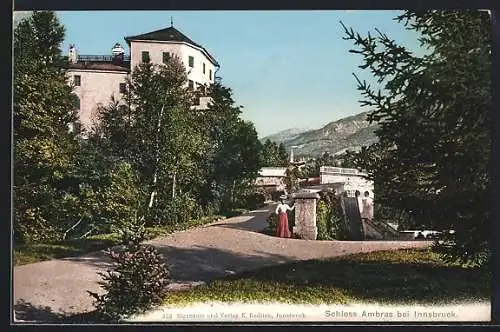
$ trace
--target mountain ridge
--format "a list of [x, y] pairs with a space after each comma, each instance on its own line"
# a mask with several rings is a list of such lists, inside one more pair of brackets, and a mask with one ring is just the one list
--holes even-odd
[[348, 116], [331, 122], [320, 128], [300, 131], [300, 128], [293, 128], [284, 130], [274, 134], [269, 135], [261, 139], [262, 143], [268, 139], [278, 144], [283, 143], [288, 152], [292, 146], [302, 146], [293, 150], [296, 156], [315, 157], [319, 157], [325, 152], [332, 154], [336, 154], [346, 150], [358, 150], [363, 146], [368, 146], [378, 141], [375, 131], [379, 126], [375, 123], [368, 123], [367, 116], [369, 112], [365, 111], [358, 114]]
[[271, 134], [260, 139], [261, 142], [265, 142], [268, 139], [278, 144], [282, 142], [284, 140], [288, 140], [304, 132], [312, 130], [311, 128], [291, 128], [283, 130], [273, 134]]

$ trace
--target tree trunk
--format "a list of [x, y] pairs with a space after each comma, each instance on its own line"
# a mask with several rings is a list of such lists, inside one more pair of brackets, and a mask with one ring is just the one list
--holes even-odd
[[176, 198], [175, 197], [176, 181], [176, 171], [173, 175], [172, 191], [172, 199]]
[[234, 195], [236, 180], [233, 180], [233, 184], [232, 186], [230, 200], [232, 206], [234, 203]]
[[[151, 208], [153, 205], [154, 199], [156, 195], [156, 191], [154, 188], [152, 192], [151, 191], [150, 199], [149, 203], [148, 208]], [[156, 175], [155, 173], [154, 178], [153, 185], [155, 189], [156, 186]]]
[[154, 175], [153, 180], [153, 188], [150, 197], [150, 201], [148, 207], [150, 209], [153, 205], [154, 199], [157, 194], [157, 172], [159, 161], [159, 135], [161, 126], [161, 122], [163, 114], [164, 109], [164, 105], [162, 105], [159, 116], [158, 120], [157, 129], [156, 150], [156, 162]]

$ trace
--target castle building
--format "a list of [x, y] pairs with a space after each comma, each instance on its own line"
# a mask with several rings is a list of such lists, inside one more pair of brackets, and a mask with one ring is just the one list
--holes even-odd
[[89, 129], [95, 121], [98, 108], [109, 104], [113, 98], [116, 102], [122, 102], [127, 92], [127, 86], [126, 82], [132, 70], [141, 63], [150, 62], [157, 64], [166, 63], [171, 56], [178, 56], [186, 69], [188, 81], [185, 85], [200, 95], [192, 109], [206, 109], [210, 100], [206, 95], [206, 88], [215, 81], [215, 75], [220, 66], [213, 56], [202, 46], [196, 43], [172, 26], [166, 28], [147, 33], [124, 38], [130, 49], [130, 54], [126, 55], [123, 47], [118, 42], [114, 45], [109, 55], [79, 55], [74, 44], [70, 46], [66, 71], [69, 78], [69, 84], [74, 84], [74, 92], [77, 96], [80, 120], [84, 128]]
[[341, 191], [345, 191], [348, 197], [354, 197], [357, 189], [363, 194], [365, 190], [370, 193], [370, 197], [374, 198], [374, 182], [365, 178], [367, 174], [363, 173], [356, 169], [327, 166], [322, 166], [320, 169], [320, 181], [321, 185], [340, 184], [343, 186]]

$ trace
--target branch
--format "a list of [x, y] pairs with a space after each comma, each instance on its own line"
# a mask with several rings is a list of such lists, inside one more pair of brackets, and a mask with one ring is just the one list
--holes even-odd
[[75, 228], [78, 224], [80, 224], [83, 219], [83, 218], [84, 217], [80, 218], [81, 219], [67, 230], [65, 232], [63, 236], [64, 241], [65, 240], [68, 232], [69, 232]]
[[79, 238], [80, 239], [86, 238], [93, 230], [93, 228], [91, 228], [91, 229]]

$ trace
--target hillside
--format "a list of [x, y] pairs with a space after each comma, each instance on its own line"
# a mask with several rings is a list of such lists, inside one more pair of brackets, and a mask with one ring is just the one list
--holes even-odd
[[295, 150], [294, 154], [304, 156], [317, 157], [326, 152], [332, 154], [339, 153], [347, 149], [354, 150], [358, 150], [363, 146], [367, 146], [376, 142], [377, 138], [374, 132], [377, 127], [376, 124], [369, 124], [366, 118], [368, 112], [364, 112], [359, 114], [340, 119], [329, 123], [320, 129], [303, 131], [301, 132], [296, 129], [286, 130], [263, 138], [262, 141], [269, 139], [279, 144], [283, 142], [288, 151], [293, 145], [302, 147]]
[[290, 128], [292, 129], [287, 129], [271, 135], [265, 137], [260, 140], [264, 142], [268, 139], [278, 144], [291, 140], [295, 138], [300, 134], [311, 130], [312, 129], [300, 128]]

